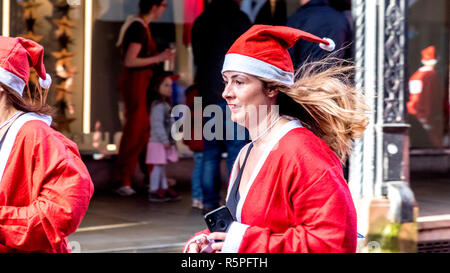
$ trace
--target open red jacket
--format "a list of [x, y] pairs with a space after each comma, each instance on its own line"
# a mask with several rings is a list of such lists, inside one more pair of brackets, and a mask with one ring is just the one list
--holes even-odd
[[76, 145], [61, 134], [55, 131], [42, 121], [40, 116], [32, 114], [26, 114], [15, 121], [9, 131], [0, 151], [0, 252], [70, 252], [67, 236], [75, 232], [87, 210], [94, 188], [88, 171], [81, 159]]

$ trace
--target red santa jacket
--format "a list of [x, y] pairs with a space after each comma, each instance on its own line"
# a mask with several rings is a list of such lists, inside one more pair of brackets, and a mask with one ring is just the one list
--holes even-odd
[[30, 113], [22, 116], [11, 126], [0, 151], [0, 252], [70, 252], [66, 237], [76, 231], [88, 207], [94, 188], [89, 174], [81, 159], [76, 145], [61, 134], [48, 127], [50, 121], [40, 116]]
[[437, 72], [431, 68], [427, 67], [422, 67], [412, 75], [409, 81], [410, 98], [407, 104], [408, 112], [418, 118], [423, 120], [430, 125], [435, 126], [441, 126], [444, 109], [444, 102], [443, 89]]
[[[356, 212], [350, 192], [344, 179], [340, 162], [335, 154], [326, 143], [317, 137], [310, 131], [302, 127], [298, 121], [291, 121], [283, 126], [278, 135], [267, 147], [265, 153], [261, 158], [253, 172], [244, 195], [242, 195], [237, 208], [237, 222], [233, 223], [229, 231], [222, 250], [223, 252], [262, 253], [347, 252], [355, 252], [357, 243]], [[238, 160], [236, 160], [230, 179], [230, 189], [239, 170]], [[207, 230], [197, 234], [209, 234]]]

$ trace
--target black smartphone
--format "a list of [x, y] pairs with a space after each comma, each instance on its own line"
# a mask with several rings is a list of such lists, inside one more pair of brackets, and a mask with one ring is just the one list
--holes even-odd
[[207, 226], [210, 232], [227, 232], [234, 220], [229, 209], [225, 206], [223, 206], [219, 208], [212, 211], [208, 213], [204, 216]]

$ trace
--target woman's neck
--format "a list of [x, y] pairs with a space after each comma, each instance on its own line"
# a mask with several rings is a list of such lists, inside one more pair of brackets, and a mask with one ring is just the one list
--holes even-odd
[[269, 113], [266, 117], [261, 120], [258, 120], [257, 125], [253, 127], [248, 128], [250, 136], [253, 142], [256, 144], [256, 142], [264, 142], [265, 139], [269, 139], [266, 137], [269, 135], [280, 119], [280, 117], [278, 113]]
[[154, 20], [152, 13], [148, 13], [150, 14], [140, 14], [139, 17], [144, 20], [144, 21], [148, 26], [151, 22], [152, 20], [153, 22], [153, 18]]

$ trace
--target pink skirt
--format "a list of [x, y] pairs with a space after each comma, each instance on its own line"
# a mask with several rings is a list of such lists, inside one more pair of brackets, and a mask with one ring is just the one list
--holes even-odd
[[146, 163], [146, 164], [159, 165], [163, 165], [168, 163], [169, 162], [177, 162], [178, 160], [178, 156], [177, 151], [175, 146], [173, 145], [166, 149], [162, 143], [156, 142], [149, 142], [147, 146]]

